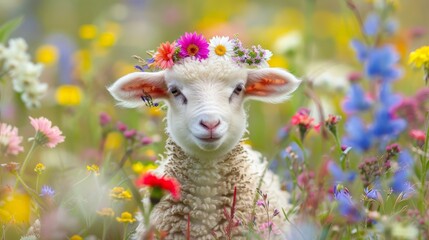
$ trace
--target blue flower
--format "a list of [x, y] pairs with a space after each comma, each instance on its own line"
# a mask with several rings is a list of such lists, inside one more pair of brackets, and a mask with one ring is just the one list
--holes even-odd
[[277, 135], [277, 141], [282, 141], [286, 139], [289, 135], [289, 133], [290, 127], [287, 125], [283, 127], [278, 130]]
[[347, 182], [353, 182], [356, 176], [356, 173], [352, 171], [348, 172], [343, 172], [341, 169], [335, 162], [331, 161], [328, 164], [328, 170], [333, 177], [336, 183]]
[[410, 153], [406, 150], [404, 150], [400, 152], [398, 158], [398, 162], [399, 168], [403, 170], [407, 170], [411, 169], [411, 168], [414, 164], [414, 160]]
[[351, 222], [356, 222], [364, 220], [364, 216], [352, 200], [351, 196], [348, 190], [343, 186], [339, 184], [334, 187], [334, 196], [338, 203], [338, 209], [341, 215], [342, 215], [347, 218], [347, 220]]
[[364, 90], [357, 84], [352, 84], [350, 88], [345, 101], [343, 104], [343, 110], [346, 112], [351, 113], [363, 111], [367, 110], [371, 107], [371, 103], [370, 99], [366, 96]]
[[396, 172], [395, 173], [392, 179], [392, 181], [390, 185], [392, 189], [393, 192], [397, 194], [403, 194], [401, 198], [407, 198], [411, 196], [415, 193], [415, 189], [413, 188], [411, 184], [408, 180], [409, 174], [408, 170], [402, 169], [401, 169]]
[[384, 108], [383, 108], [376, 112], [374, 122], [371, 128], [371, 132], [377, 137], [383, 137], [390, 140], [395, 138], [406, 128], [407, 124], [405, 120], [404, 119], [394, 118], [392, 114], [389, 113], [388, 109]]
[[374, 36], [379, 32], [380, 22], [380, 17], [376, 14], [370, 14], [366, 19], [364, 23], [363, 29], [365, 34], [369, 36]]
[[42, 187], [40, 196], [45, 197], [43, 196], [49, 197], [53, 197], [51, 196], [55, 195], [55, 191], [49, 186], [46, 185], [42, 186]]
[[380, 89], [380, 94], [379, 99], [380, 101], [383, 105], [383, 107], [389, 109], [389, 110], [398, 105], [402, 99], [401, 96], [400, 96], [396, 94], [392, 94], [391, 87], [391, 85], [387, 83], [383, 83]]
[[366, 151], [371, 148], [371, 147], [373, 143], [373, 137], [370, 131], [366, 128], [364, 124], [360, 118], [356, 116], [353, 116], [346, 122], [345, 127], [347, 132], [347, 136], [343, 138], [343, 144], [350, 147], [359, 152], [363, 152]]
[[370, 189], [368, 187], [364, 189], [364, 193], [366, 198], [377, 200], [378, 198], [379, 192], [378, 190], [374, 188]]
[[360, 62], [364, 62], [367, 58], [369, 53], [369, 49], [368, 48], [365, 44], [358, 40], [355, 40], [355, 39], [351, 41], [351, 45], [352, 47], [355, 51], [357, 56], [356, 56]]
[[399, 55], [396, 52], [392, 46], [383, 46], [383, 47], [372, 49], [369, 53], [367, 60], [365, 64], [365, 72], [368, 77], [374, 80], [379, 79], [384, 82], [388, 82], [396, 79], [400, 77], [402, 72], [396, 65], [399, 59]]

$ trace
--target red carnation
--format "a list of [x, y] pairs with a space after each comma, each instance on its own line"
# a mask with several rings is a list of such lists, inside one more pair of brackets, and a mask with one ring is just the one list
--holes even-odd
[[154, 174], [150, 172], [147, 172], [139, 177], [136, 181], [136, 185], [140, 187], [145, 186], [151, 187], [154, 188], [159, 188], [168, 191], [172, 195], [175, 200], [179, 200], [180, 198], [180, 185], [176, 179], [175, 178], [163, 177], [159, 177]]

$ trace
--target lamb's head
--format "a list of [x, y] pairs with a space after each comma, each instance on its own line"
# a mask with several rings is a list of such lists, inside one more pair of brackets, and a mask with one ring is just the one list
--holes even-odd
[[137, 72], [126, 75], [115, 82], [109, 89], [110, 93], [118, 100], [120, 105], [128, 107], [137, 107], [145, 104], [141, 97], [149, 95], [156, 101], [164, 100], [168, 106], [167, 117], [167, 130], [172, 139], [189, 154], [201, 158], [209, 158], [218, 157], [225, 154], [235, 146], [243, 135], [247, 126], [246, 115], [243, 104], [247, 99], [254, 99], [274, 103], [284, 101], [298, 86], [300, 82], [291, 74], [281, 69], [275, 68], [247, 69], [226, 58], [210, 58], [205, 60], [185, 59], [183, 63], [175, 65], [171, 68], [160, 72]]

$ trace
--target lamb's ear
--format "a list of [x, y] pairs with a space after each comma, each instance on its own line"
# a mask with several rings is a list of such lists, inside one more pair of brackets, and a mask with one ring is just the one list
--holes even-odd
[[262, 69], [252, 69], [248, 70], [248, 75], [246, 84], [245, 91], [246, 98], [251, 99], [274, 103], [279, 103], [289, 98], [291, 93], [295, 91], [299, 86], [301, 81], [297, 79], [294, 75], [282, 69], [276, 68], [264, 68]]
[[147, 104], [142, 98], [143, 97], [146, 99], [150, 98], [153, 100], [162, 100], [167, 98], [167, 87], [165, 81], [164, 75], [164, 71], [159, 72], [135, 72], [124, 76], [119, 79], [108, 88], [108, 90], [115, 99], [119, 101], [119, 105], [126, 107], [136, 107], [141, 106]]

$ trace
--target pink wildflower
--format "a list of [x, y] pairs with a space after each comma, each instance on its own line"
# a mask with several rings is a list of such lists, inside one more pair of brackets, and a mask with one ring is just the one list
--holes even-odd
[[180, 52], [180, 56], [183, 57], [194, 57], [197, 59], [204, 59], [208, 58], [209, 50], [209, 45], [205, 38], [204, 39], [203, 35], [199, 35], [195, 32], [193, 33], [186, 33], [179, 38], [177, 42], [180, 47], [181, 47]]
[[157, 52], [154, 57], [154, 62], [156, 66], [162, 69], [166, 69], [171, 68], [174, 64], [174, 55], [176, 51], [176, 44], [175, 42], [171, 43], [167, 41], [168, 42], [163, 43], [158, 47]]
[[35, 119], [31, 117], [30, 116], [31, 124], [35, 129], [36, 131], [36, 135], [35, 140], [38, 144], [42, 145], [46, 145], [48, 147], [53, 148], [59, 143], [63, 142], [65, 138], [65, 137], [61, 135], [62, 133], [58, 127], [56, 126], [52, 126], [52, 125], [51, 121], [43, 117], [42, 117]]
[[426, 136], [424, 132], [420, 130], [418, 130], [414, 129], [409, 132], [409, 133], [411, 137], [412, 138], [416, 140], [416, 141], [420, 141], [424, 142], [426, 138]]
[[10, 125], [4, 123], [0, 123], [0, 153], [2, 153], [5, 155], [9, 154], [13, 155], [17, 155], [18, 153], [23, 151], [23, 147], [21, 146], [20, 145], [22, 141], [22, 137], [18, 135], [18, 130], [17, 128]]

